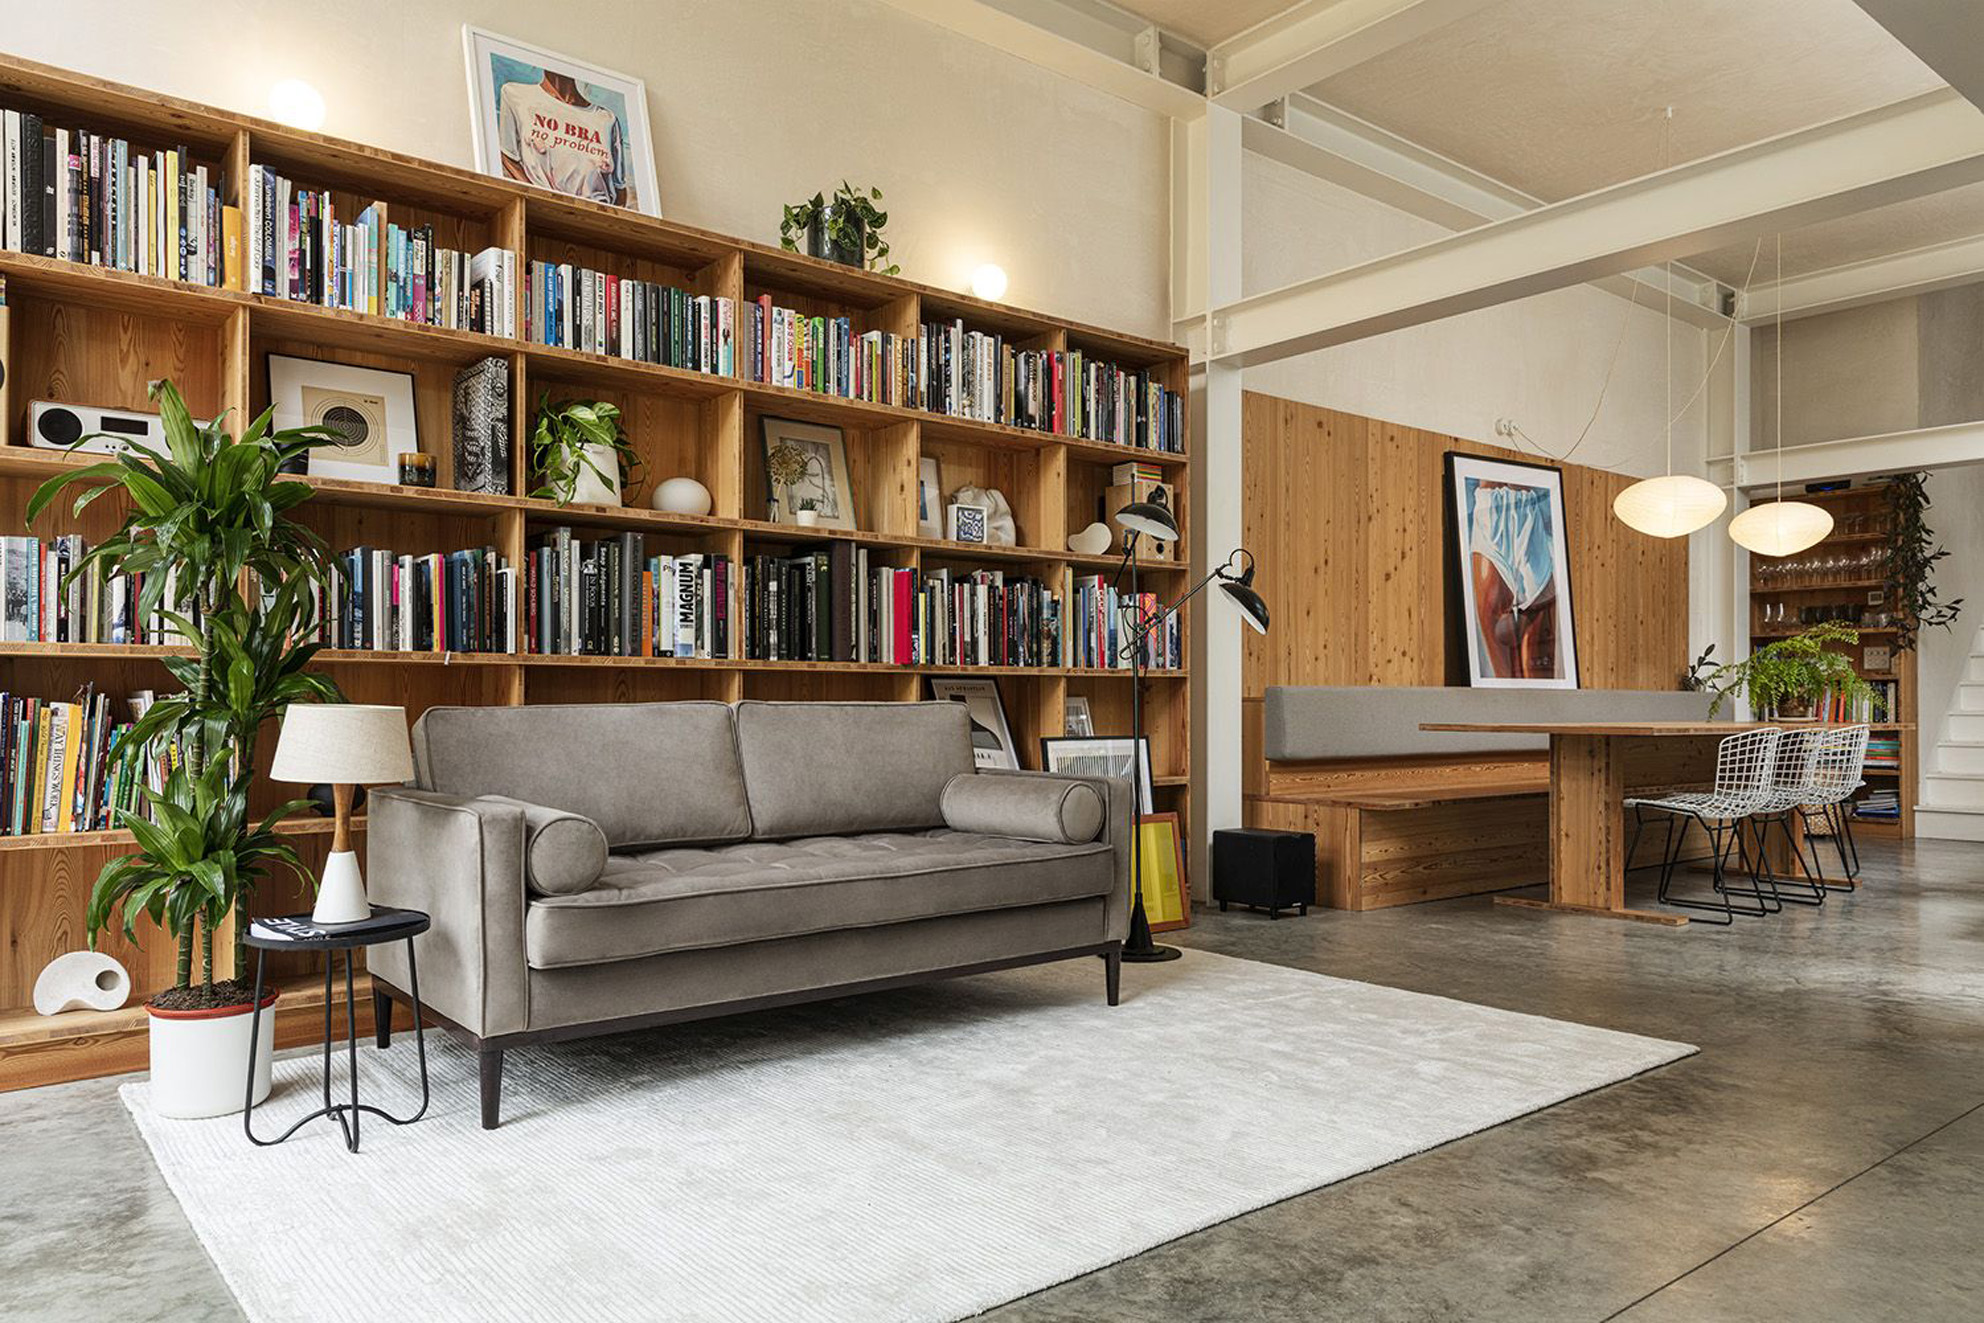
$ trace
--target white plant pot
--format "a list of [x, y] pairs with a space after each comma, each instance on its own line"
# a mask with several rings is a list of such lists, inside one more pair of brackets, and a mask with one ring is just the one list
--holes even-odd
[[[150, 1027], [150, 1105], [155, 1114], [173, 1119], [200, 1119], [243, 1111], [253, 1009], [245, 1005], [208, 1012], [173, 1012], [147, 1007]], [[258, 1105], [270, 1094], [275, 1018], [272, 1007], [280, 990], [265, 990], [256, 1048], [254, 1100]]]
[[811, 509], [802, 509], [794, 511], [793, 520], [798, 526], [811, 527], [817, 526], [819, 519], [819, 511]]
[[570, 503], [618, 506], [621, 502], [619, 476], [619, 462], [612, 447], [598, 444], [590, 444], [581, 448], [592, 467], [582, 463], [578, 465], [572, 488]]

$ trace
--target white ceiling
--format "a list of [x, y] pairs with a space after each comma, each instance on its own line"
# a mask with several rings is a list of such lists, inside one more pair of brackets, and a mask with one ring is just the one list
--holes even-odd
[[[1972, 185], [1845, 217], [1783, 235], [1783, 268], [1787, 279], [1873, 257], [1959, 240], [1984, 233], [1984, 185]], [[1691, 257], [1687, 264], [1735, 288], [1741, 288], [1756, 249], [1748, 244]], [[1766, 237], [1753, 281], [1761, 287], [1772, 282], [1773, 253], [1771, 241]]]
[[1226, 40], [1251, 27], [1292, 7], [1294, 0], [1118, 0], [1119, 6], [1146, 20], [1203, 46], [1210, 46]]

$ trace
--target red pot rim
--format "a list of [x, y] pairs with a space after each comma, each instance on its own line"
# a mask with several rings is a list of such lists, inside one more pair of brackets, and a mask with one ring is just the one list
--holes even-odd
[[[172, 1020], [195, 1020], [224, 1018], [249, 1013], [256, 1008], [247, 1003], [223, 1007], [186, 1010], [161, 1009], [146, 1002], [145, 1008], [149, 1015], [158, 1018]], [[280, 987], [266, 988], [260, 1007], [265, 1010], [276, 1002], [280, 994]]]

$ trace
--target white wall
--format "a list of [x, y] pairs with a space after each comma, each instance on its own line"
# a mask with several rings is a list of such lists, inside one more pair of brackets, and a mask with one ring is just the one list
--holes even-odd
[[[1248, 370], [1247, 389], [1486, 442], [1506, 443], [1493, 432], [1497, 418], [1510, 417], [1551, 456], [1562, 457], [1590, 419], [1617, 346], [1617, 366], [1590, 435], [1571, 458], [1578, 463], [1641, 475], [1659, 473], [1664, 465], [1666, 368], [1662, 313], [1580, 286]], [[1249, 154], [1247, 158], [1243, 288], [1250, 295], [1412, 247], [1449, 232], [1265, 157]], [[1676, 321], [1674, 328], [1674, 404], [1677, 411], [1699, 384], [1715, 343], [1708, 333]], [[1674, 425], [1676, 471], [1703, 472], [1708, 391]]]
[[1965, 604], [1951, 630], [1925, 629], [1919, 633], [1917, 647], [1918, 706], [1918, 739], [1923, 773], [1935, 771], [1933, 745], [1947, 734], [1947, 716], [1984, 616], [1984, 465], [1971, 465], [1934, 471], [1926, 484], [1931, 503], [1925, 519], [1950, 555], [1937, 564], [1934, 582], [1943, 601], [1963, 600]]
[[960, 290], [976, 264], [995, 260], [1009, 272], [1012, 303], [1136, 333], [1166, 334], [1168, 123], [1151, 113], [925, 23], [875, 0], [591, 0], [584, 4], [519, 0], [342, 0], [329, 6], [282, 0], [0, 0], [0, 47], [11, 53], [243, 112], [264, 113], [268, 87], [289, 76], [308, 80], [328, 101], [327, 133], [462, 166], [472, 164], [461, 24], [469, 22], [646, 79], [664, 215], [723, 232], [776, 243], [780, 206], [847, 179], [883, 188], [896, 258], [909, 278]]

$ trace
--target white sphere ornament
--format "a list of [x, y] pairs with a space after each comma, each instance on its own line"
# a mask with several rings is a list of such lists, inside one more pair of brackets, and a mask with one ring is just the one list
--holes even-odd
[[1110, 530], [1106, 524], [1094, 521], [1084, 529], [1068, 538], [1068, 548], [1078, 554], [1089, 556], [1102, 556], [1110, 550], [1112, 539]]
[[1832, 531], [1834, 520], [1831, 513], [1819, 506], [1803, 502], [1774, 500], [1753, 506], [1737, 515], [1731, 522], [1729, 533], [1733, 541], [1754, 553], [1772, 557], [1784, 557], [1807, 549], [1822, 541]]
[[1687, 535], [1714, 522], [1727, 507], [1727, 495], [1721, 488], [1699, 477], [1683, 474], [1671, 474], [1636, 482], [1619, 493], [1614, 502], [1614, 514], [1624, 523], [1638, 531], [1658, 538], [1673, 538]]
[[692, 477], [678, 476], [666, 480], [656, 488], [651, 499], [652, 508], [659, 512], [700, 516], [708, 515], [713, 507], [712, 495], [702, 483]]
[[100, 952], [82, 951], [66, 953], [57, 957], [42, 970], [35, 983], [33, 1001], [36, 1011], [44, 1016], [76, 1009], [103, 1011], [116, 1010], [125, 1004], [131, 993], [131, 978], [118, 961]]

